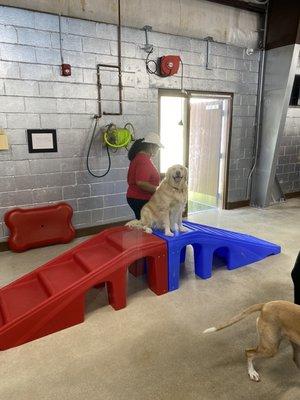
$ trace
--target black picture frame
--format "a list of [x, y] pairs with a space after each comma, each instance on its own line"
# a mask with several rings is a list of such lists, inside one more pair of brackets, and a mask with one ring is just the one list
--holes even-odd
[[[28, 129], [27, 131], [28, 149], [29, 153], [40, 153], [53, 152], [57, 152], [57, 139], [56, 130], [54, 129]], [[42, 140], [43, 142], [43, 137], [40, 135], [45, 135], [45, 145], [43, 145]], [[52, 135], [49, 142], [49, 134]], [[40, 143], [37, 142], [40, 141]], [[47, 139], [46, 137], [47, 134]]]

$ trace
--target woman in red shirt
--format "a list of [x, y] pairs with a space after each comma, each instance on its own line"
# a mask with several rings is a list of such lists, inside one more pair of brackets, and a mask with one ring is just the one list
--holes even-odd
[[160, 175], [156, 168], [151, 160], [157, 153], [160, 147], [162, 147], [159, 136], [154, 133], [150, 133], [145, 138], [136, 140], [131, 147], [128, 153], [128, 157], [130, 161], [130, 164], [127, 177], [128, 186], [127, 195], [127, 202], [134, 212], [136, 219], [140, 219], [140, 213], [142, 208], [149, 200], [159, 185], [160, 181]]

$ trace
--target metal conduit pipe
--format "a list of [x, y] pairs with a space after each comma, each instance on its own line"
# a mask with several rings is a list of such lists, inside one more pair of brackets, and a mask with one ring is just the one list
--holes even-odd
[[256, 115], [255, 122], [256, 129], [255, 136], [255, 143], [254, 162], [248, 176], [247, 180], [246, 195], [246, 199], [249, 199], [251, 190], [251, 179], [257, 163], [259, 143], [260, 142], [261, 122], [262, 101], [263, 97], [263, 91], [265, 71], [266, 42], [267, 31], [268, 17], [269, 4], [267, 3], [265, 15], [264, 20], [264, 28], [262, 48], [262, 52], [259, 67], [259, 77], [257, 97]]
[[122, 91], [123, 89], [122, 84], [122, 80], [121, 61], [121, 17], [120, 0], [118, 0], [118, 66], [119, 86], [119, 113], [121, 116], [123, 112], [122, 101]]
[[[98, 114], [95, 118], [100, 118], [104, 115], [123, 115], [123, 104], [122, 93], [123, 87], [122, 82], [121, 59], [121, 13], [120, 0], [118, 0], [118, 24], [117, 28], [118, 30], [118, 65], [104, 64], [97, 64], [97, 77], [98, 99]], [[112, 68], [118, 70], [118, 76], [119, 106], [119, 112], [115, 113], [108, 112], [102, 111], [102, 104], [101, 91], [102, 87], [101, 78], [101, 66], [108, 69]]]
[[267, 5], [269, 1], [270, 0], [261, 0], [263, 1], [257, 0], [252, 0], [248, 2], [251, 3], [262, 5]]

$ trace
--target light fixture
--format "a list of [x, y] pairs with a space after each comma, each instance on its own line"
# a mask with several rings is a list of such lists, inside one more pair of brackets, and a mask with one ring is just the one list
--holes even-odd
[[[182, 96], [181, 101], [181, 119], [178, 124], [179, 126], [183, 126], [184, 125], [183, 122], [183, 103], [184, 99]], [[182, 90], [182, 93], [186, 92]]]

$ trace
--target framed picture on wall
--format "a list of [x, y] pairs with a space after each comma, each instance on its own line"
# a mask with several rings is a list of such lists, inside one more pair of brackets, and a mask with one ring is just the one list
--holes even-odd
[[57, 152], [57, 138], [55, 129], [28, 129], [27, 131], [28, 149], [29, 153], [36, 153], [53, 152]]

